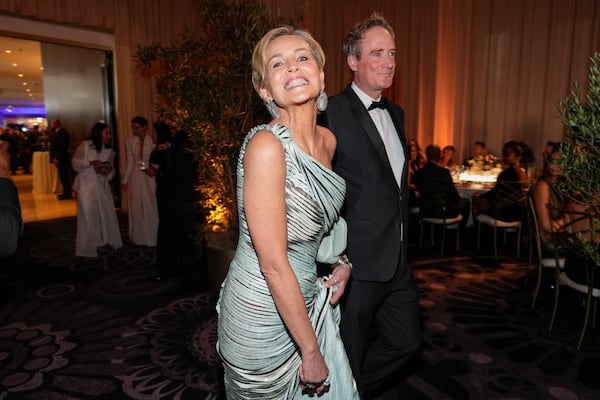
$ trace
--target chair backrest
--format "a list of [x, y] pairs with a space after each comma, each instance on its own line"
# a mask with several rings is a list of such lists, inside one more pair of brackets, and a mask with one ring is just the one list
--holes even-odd
[[498, 181], [496, 185], [496, 193], [494, 205], [494, 217], [499, 220], [514, 221], [520, 220], [526, 206], [527, 198], [521, 182], [515, 181]]
[[528, 223], [529, 231], [535, 244], [537, 252], [538, 258], [542, 259], [542, 251], [541, 238], [540, 234], [541, 234], [538, 222], [535, 206], [535, 202], [532, 193], [527, 197], [527, 201], [528, 207], [527, 211]]
[[451, 181], [441, 178], [428, 178], [424, 186], [417, 189], [421, 194], [422, 203], [421, 206], [421, 215], [425, 217], [454, 217], [458, 214], [457, 207], [453, 199], [449, 199], [449, 191], [455, 188], [453, 186], [449, 187], [448, 185], [453, 185]]
[[[555, 246], [563, 248], [570, 252], [595, 265], [600, 265], [600, 220], [587, 210], [583, 208], [574, 210], [571, 206], [564, 210], [564, 224], [559, 227], [552, 225], [551, 237]], [[548, 204], [549, 212], [556, 212], [552, 205]]]

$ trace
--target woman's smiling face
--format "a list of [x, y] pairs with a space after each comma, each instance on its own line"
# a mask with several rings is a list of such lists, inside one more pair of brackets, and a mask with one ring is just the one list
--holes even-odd
[[265, 98], [272, 97], [280, 107], [285, 108], [290, 105], [297, 104], [302, 104], [317, 97], [324, 83], [324, 73], [320, 71], [315, 59], [307, 43], [301, 37], [286, 35], [274, 39], [267, 48], [267, 74], [264, 87], [261, 92]]

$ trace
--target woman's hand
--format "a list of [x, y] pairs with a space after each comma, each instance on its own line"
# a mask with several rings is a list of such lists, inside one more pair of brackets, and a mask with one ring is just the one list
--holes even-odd
[[345, 288], [349, 280], [351, 273], [351, 268], [349, 264], [338, 264], [332, 271], [331, 278], [327, 280], [324, 284], [324, 288], [332, 288], [333, 292], [329, 303], [333, 305], [337, 304], [342, 295], [344, 294]]
[[148, 168], [143, 171], [147, 176], [151, 177], [155, 177], [157, 171], [154, 167], [150, 166]]
[[299, 374], [302, 390], [307, 393], [311, 393], [315, 392], [319, 394], [329, 389], [329, 370], [320, 351], [318, 349], [310, 354], [302, 354], [302, 362], [299, 368]]

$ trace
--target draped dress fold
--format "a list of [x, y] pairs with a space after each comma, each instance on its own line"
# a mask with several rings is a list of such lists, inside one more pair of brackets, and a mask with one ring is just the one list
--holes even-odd
[[281, 141], [284, 150], [286, 166], [285, 193], [288, 241], [287, 254], [302, 291], [310, 320], [315, 330], [319, 345], [330, 372], [331, 388], [319, 399], [359, 399], [339, 331], [340, 309], [329, 304], [332, 289], [324, 289], [322, 280], [317, 277], [316, 255], [321, 240], [338, 219], [345, 193], [345, 180], [301, 150], [292, 140], [290, 130], [282, 125], [259, 125], [250, 131], [241, 148], [237, 169], [237, 196], [239, 215], [239, 240], [235, 255], [221, 290], [217, 307], [219, 317], [217, 349], [224, 364], [227, 395], [229, 399], [290, 399], [311, 398], [302, 394], [298, 372], [301, 360], [297, 347], [279, 314], [261, 271], [248, 229], [245, 214], [243, 196], [244, 174], [243, 161], [247, 143], [259, 131], [270, 131]]

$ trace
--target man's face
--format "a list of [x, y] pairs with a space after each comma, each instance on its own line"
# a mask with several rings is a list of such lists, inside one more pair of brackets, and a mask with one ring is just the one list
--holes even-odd
[[477, 155], [483, 155], [484, 151], [483, 147], [481, 145], [477, 144], [475, 144], [474, 147], [474, 154]]
[[138, 123], [132, 123], [131, 127], [134, 135], [138, 136], [142, 136], [145, 135], [147, 128], [147, 126], [143, 126]]
[[395, 62], [396, 52], [395, 43], [390, 33], [382, 27], [377, 26], [365, 31], [364, 38], [360, 41], [361, 53], [361, 57], [359, 61], [354, 55], [349, 55], [347, 61], [350, 68], [354, 73], [354, 81], [360, 89], [373, 98], [377, 99], [383, 91], [392, 85], [395, 71], [396, 60]]

